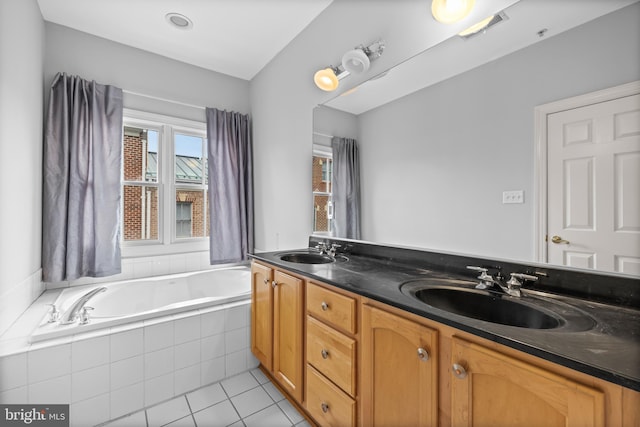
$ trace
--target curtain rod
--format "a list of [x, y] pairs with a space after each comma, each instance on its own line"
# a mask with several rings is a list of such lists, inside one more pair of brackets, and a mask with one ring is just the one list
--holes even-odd
[[123, 92], [131, 95], [143, 97], [160, 101], [167, 102], [188, 107], [205, 110], [207, 107], [192, 104], [186, 103], [180, 101], [172, 100], [151, 95], [145, 94], [124, 89], [122, 89]]
[[332, 135], [326, 134], [318, 132], [315, 132], [314, 130], [313, 134], [319, 136], [324, 137], [331, 138], [335, 137]]

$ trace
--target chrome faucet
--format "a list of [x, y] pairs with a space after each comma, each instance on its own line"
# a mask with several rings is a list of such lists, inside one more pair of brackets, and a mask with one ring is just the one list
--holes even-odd
[[60, 324], [64, 325], [68, 324], [72, 324], [81, 319], [83, 324], [88, 323], [88, 314], [87, 310], [83, 310], [86, 303], [97, 294], [105, 291], [108, 289], [105, 287], [101, 287], [92, 290], [83, 295], [75, 301], [71, 307], [65, 311], [60, 320]]
[[538, 277], [522, 273], [510, 273], [511, 278], [503, 285], [502, 281], [503, 278], [499, 270], [497, 273], [495, 278], [488, 274], [487, 275], [488, 269], [483, 267], [471, 266], [467, 266], [467, 269], [480, 272], [480, 275], [476, 278], [480, 279], [480, 283], [476, 285], [476, 289], [493, 289], [497, 288], [509, 295], [516, 297], [521, 297], [522, 295], [521, 288], [523, 284], [520, 280], [538, 281]]
[[328, 255], [332, 257], [335, 257], [337, 250], [337, 249], [341, 247], [341, 245], [334, 243], [332, 243], [330, 248], [327, 252]]
[[319, 242], [315, 247], [319, 252], [321, 254], [327, 254], [328, 252], [328, 248], [326, 243], [324, 242]]
[[507, 293], [511, 295], [520, 297], [521, 293], [520, 289], [523, 284], [519, 280], [537, 281], [538, 277], [527, 274], [521, 273], [511, 273], [509, 279], [506, 284], [508, 289]]

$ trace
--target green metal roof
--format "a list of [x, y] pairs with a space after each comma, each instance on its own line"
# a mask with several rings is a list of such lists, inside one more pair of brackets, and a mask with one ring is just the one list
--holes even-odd
[[[202, 165], [203, 161], [199, 158], [186, 156], [175, 156], [175, 165], [174, 165], [176, 181], [185, 182], [200, 182], [203, 176]], [[149, 152], [147, 158], [147, 165], [146, 180], [153, 180], [157, 179], [157, 153], [153, 152]], [[208, 177], [208, 171], [205, 162], [204, 169], [205, 178]]]

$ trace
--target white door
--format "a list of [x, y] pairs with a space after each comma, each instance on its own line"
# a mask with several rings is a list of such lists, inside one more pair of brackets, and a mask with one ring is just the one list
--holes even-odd
[[640, 275], [640, 95], [632, 95], [547, 115], [548, 146], [547, 151], [547, 209], [547, 246], [548, 262], [553, 264]]

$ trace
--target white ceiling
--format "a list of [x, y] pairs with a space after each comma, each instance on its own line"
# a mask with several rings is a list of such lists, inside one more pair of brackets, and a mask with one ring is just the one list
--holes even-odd
[[[331, 0], [37, 0], [45, 20], [137, 48], [194, 65], [243, 79], [250, 80], [333, 1]], [[165, 15], [172, 12], [183, 14], [193, 21], [193, 29], [183, 30], [170, 26], [165, 19]]]
[[[321, 13], [330, 6], [333, 0], [37, 0], [45, 20], [187, 63], [243, 79], [250, 80]], [[509, 19], [480, 37], [464, 42], [454, 37], [397, 67], [386, 77], [363, 85], [354, 94], [337, 98], [327, 105], [357, 114], [411, 92], [480, 65], [630, 4], [639, 0], [484, 0], [476, 5], [476, 9], [497, 11], [500, 4], [512, 4], [506, 9]], [[165, 14], [175, 12], [188, 16], [195, 23], [191, 30], [176, 29], [167, 23]], [[365, 24], [376, 34], [387, 34], [406, 22], [391, 22], [376, 20]], [[347, 8], [348, 12], [357, 14], [372, 1], [398, 1], [394, 0], [336, 0], [336, 4], [351, 2], [357, 7]], [[543, 39], [537, 36], [536, 32], [544, 27], [549, 30]], [[435, 21], [415, 21], [422, 25], [434, 25]], [[429, 4], [431, 0], [415, 0]], [[424, 41], [415, 40], [416, 47]], [[364, 90], [367, 84], [372, 90]]]

